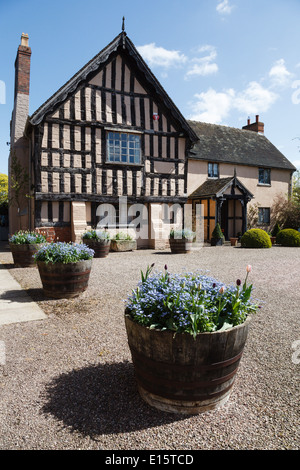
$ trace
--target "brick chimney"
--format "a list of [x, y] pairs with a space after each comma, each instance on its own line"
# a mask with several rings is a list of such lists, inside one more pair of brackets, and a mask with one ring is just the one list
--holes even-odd
[[256, 120], [255, 122], [251, 124], [250, 121], [250, 119], [248, 118], [246, 126], [242, 127], [243, 130], [247, 130], [256, 132], [260, 134], [264, 134], [264, 123], [259, 121], [259, 115], [256, 115]]
[[15, 80], [14, 103], [14, 107], [12, 115], [11, 132], [11, 144], [23, 136], [23, 134], [29, 110], [29, 99], [30, 77], [30, 71], [31, 49], [28, 45], [28, 34], [22, 33], [21, 39], [21, 43], [18, 48], [17, 55], [15, 62]]
[[24, 196], [29, 193], [32, 182], [31, 177], [30, 149], [29, 140], [24, 134], [29, 112], [29, 93], [30, 71], [31, 49], [28, 44], [28, 35], [23, 33], [21, 37], [21, 41], [19, 45], [15, 62], [15, 84], [13, 110], [10, 125], [10, 152], [8, 161], [9, 193], [10, 197], [12, 196], [11, 181], [12, 168], [13, 158], [16, 157], [19, 162], [29, 176], [28, 188], [24, 188], [24, 193], [19, 200], [20, 208], [15, 204], [9, 205], [9, 233], [12, 234], [16, 231], [22, 229], [31, 229], [31, 199]]

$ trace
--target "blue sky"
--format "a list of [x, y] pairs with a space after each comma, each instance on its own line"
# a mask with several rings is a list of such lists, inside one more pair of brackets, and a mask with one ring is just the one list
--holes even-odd
[[186, 118], [240, 128], [247, 123], [248, 116], [254, 122], [256, 113], [265, 124], [265, 136], [288, 158], [300, 169], [300, 0], [153, 0], [149, 3], [138, 0], [115, 0], [111, 2], [100, 0], [25, 0], [0, 0], [0, 172], [7, 174], [7, 163], [9, 148], [6, 143], [10, 138], [9, 126], [13, 104], [14, 76], [14, 63], [22, 32], [29, 34], [29, 44], [32, 50], [31, 65], [30, 104], [30, 115], [75, 73], [122, 31], [122, 17], [125, 16], [125, 30], [171, 98]]

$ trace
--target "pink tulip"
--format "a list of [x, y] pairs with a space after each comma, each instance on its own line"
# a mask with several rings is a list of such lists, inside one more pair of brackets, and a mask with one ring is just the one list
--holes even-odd
[[247, 265], [246, 269], [247, 273], [251, 272], [252, 267], [250, 266], [252, 265]]
[[222, 286], [219, 291], [220, 294], [223, 294], [225, 290], [225, 288], [226, 287]]

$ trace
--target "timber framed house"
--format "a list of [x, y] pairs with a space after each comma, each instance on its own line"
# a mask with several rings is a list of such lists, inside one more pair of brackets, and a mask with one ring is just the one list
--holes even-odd
[[[128, 225], [129, 219], [124, 221], [118, 211], [120, 198], [125, 198], [129, 209], [132, 204], [144, 204], [149, 231], [144, 238], [138, 241], [138, 247], [160, 248], [165, 246], [166, 240], [161, 239], [163, 220], [162, 205], [180, 205], [202, 203], [204, 208], [205, 239], [209, 239], [216, 222], [220, 222], [227, 238], [239, 231], [245, 231], [247, 226], [247, 205], [254, 197], [263, 200], [264, 206], [269, 207], [276, 191], [287, 193], [290, 189], [291, 176], [295, 168], [261, 133], [261, 129], [250, 124], [243, 130], [192, 122], [186, 120], [153, 74], [125, 32], [123, 23], [122, 32], [92, 59], [30, 116], [28, 116], [29, 103], [30, 49], [27, 35], [22, 35], [15, 65], [15, 100], [11, 124], [11, 145], [10, 164], [14, 152], [28, 171], [33, 190], [32, 195], [25, 203], [24, 210], [17, 215], [15, 209], [10, 208], [10, 234], [19, 228], [36, 229], [46, 232], [49, 240], [79, 241], [85, 229], [99, 225], [104, 214], [98, 208], [108, 203], [116, 209], [113, 223], [121, 230]], [[265, 171], [266, 179], [271, 168], [276, 181], [272, 190], [262, 196], [258, 187], [256, 172]], [[264, 190], [272, 185], [266, 180]]]

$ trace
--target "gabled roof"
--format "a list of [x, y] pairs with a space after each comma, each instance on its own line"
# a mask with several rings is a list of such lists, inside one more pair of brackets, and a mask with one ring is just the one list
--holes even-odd
[[219, 162], [273, 168], [284, 169], [292, 171], [296, 170], [295, 166], [263, 135], [252, 131], [239, 129], [220, 125], [216, 125], [193, 121], [188, 121], [189, 125], [193, 128], [199, 139], [190, 152], [189, 158], [215, 162]]
[[213, 179], [208, 179], [198, 188], [193, 193], [189, 195], [189, 198], [193, 199], [197, 198], [214, 197], [218, 198], [223, 196], [223, 194], [227, 191], [229, 187], [237, 188], [241, 191], [243, 195], [251, 199], [254, 197], [252, 193], [238, 180], [235, 175], [234, 176], [225, 178]]
[[180, 126], [188, 135], [192, 142], [195, 142], [198, 138], [178, 109], [156, 78], [151, 71], [137, 50], [132, 42], [123, 30], [115, 39], [102, 50], [83, 67], [64, 85], [33, 113], [29, 120], [32, 125], [38, 125], [44, 119], [45, 115], [54, 110], [58, 104], [62, 102], [76, 90], [80, 83], [85, 81], [89, 75], [97, 71], [109, 59], [110, 55], [118, 50], [122, 53], [127, 52], [133, 59], [140, 72], [153, 90], [154, 93], [158, 98], [172, 114], [173, 118], [179, 122]]

